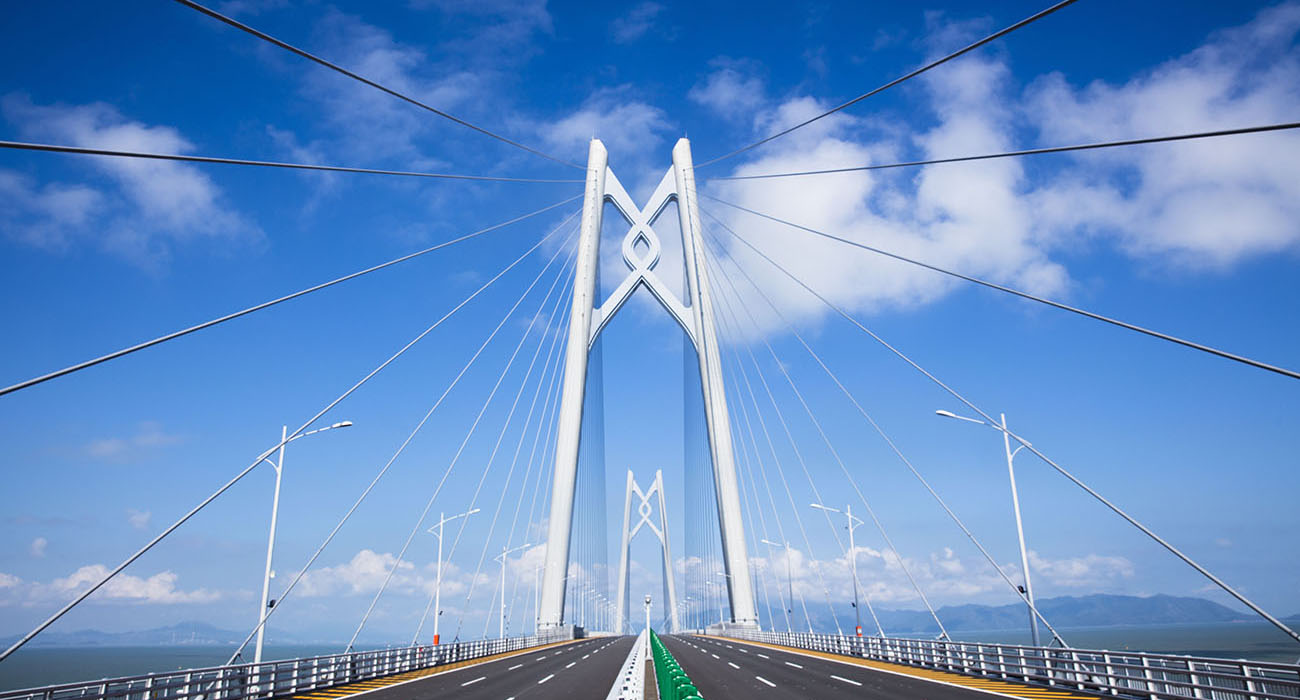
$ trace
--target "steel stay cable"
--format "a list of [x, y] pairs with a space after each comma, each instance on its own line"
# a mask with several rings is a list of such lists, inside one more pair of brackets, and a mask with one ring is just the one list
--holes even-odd
[[[90, 587], [0, 654], [0, 663], [112, 579], [251, 472], [279, 448], [300, 435], [303, 431], [366, 383], [430, 333], [448, 318], [535, 250], [546, 238], [542, 238], [521, 256], [383, 362], [278, 443], [261, 454], [243, 470]], [[272, 608], [239, 647], [241, 651], [264, 624], [276, 608]], [[289, 591], [301, 577], [301, 573], [290, 585]], [[373, 482], [363, 494], [362, 498], [374, 487]]]
[[214, 164], [241, 165], [300, 170], [426, 178], [437, 179], [494, 182], [541, 184], [582, 184], [584, 180], [574, 179], [556, 179], [522, 178], [377, 169], [367, 168], [219, 157], [118, 150], [62, 145], [0, 140], [0, 148], [69, 154], [91, 155]]
[[[1296, 641], [1300, 643], [1300, 634], [1237, 591], [1130, 515], [1083, 482], [1014, 432], [1000, 428], [1009, 437], [1015, 440], [1073, 483], [1225, 591]], [[869, 329], [859, 321], [821, 295], [774, 260], [732, 232], [736, 238], [780, 270], [844, 318], [849, 321], [956, 399], [981, 416], [991, 425], [997, 425], [991, 416]]]
[[[851, 474], [839, 452], [834, 446], [825, 430], [791, 376], [785, 365], [775, 351], [770, 342], [763, 338], [763, 343], [772, 358], [773, 362], [784, 377], [833, 458], [863, 504], [867, 512], [914, 589], [920, 597], [938, 626], [941, 634], [940, 639], [952, 639], [926, 595], [919, 585], [876, 514], [874, 509]], [[753, 329], [759, 331], [756, 318], [744, 302], [729, 276], [724, 276], [730, 286], [738, 306], [744, 309]], [[792, 330], [785, 318], [768, 297], [757, 286], [744, 270], [741, 271], [783, 322]], [[721, 257], [715, 261], [715, 266], [720, 265]], [[711, 242], [706, 240], [706, 245], [712, 249]], [[736, 262], [728, 256], [734, 266]], [[856, 552], [850, 556], [856, 558]]]
[[[758, 471], [763, 480], [774, 522], [782, 543], [788, 543], [789, 539], [785, 533], [766, 472], [766, 467], [757, 444], [748, 408], [739, 392], [740, 385], [736, 368], [739, 361], [737, 354], [733, 351], [733, 357], [736, 361], [730, 369], [731, 381], [728, 385], [736, 387], [738, 402], [748, 441], [747, 452], [752, 454], [758, 466]], [[766, 521], [762, 516], [762, 505], [757, 486], [757, 481], [751, 473], [751, 485], [754, 491], [761, 522], [766, 531]], [[786, 617], [788, 631], [793, 632], [792, 619], [794, 612], [794, 602], [792, 598], [787, 600]], [[786, 557], [789, 562], [789, 552], [787, 547]], [[811, 632], [811, 622], [809, 618], [809, 627]], [[739, 422], [736, 429], [739, 433]], [[807, 616], [806, 604], [804, 610]]]
[[[364, 382], [457, 312], [539, 248], [569, 220], [576, 216], [576, 211], [568, 217], [515, 259], [441, 317], [420, 335], [368, 376]], [[388, 471], [396, 459], [396, 454], [376, 475], [286, 587], [279, 597], [281, 604], [286, 599], [338, 533]], [[282, 606], [278, 605], [268, 611], [240, 645], [226, 665], [232, 664], [257, 633]], [[414, 436], [413, 432], [399, 449], [399, 453]], [[340, 396], [330, 407], [342, 400]], [[355, 386], [348, 393], [356, 390]]]
[[[483, 485], [486, 481], [519, 402], [523, 395], [525, 384], [530, 376], [545, 339], [545, 334], [538, 341], [529, 365], [528, 371], [503, 422], [503, 427], [486, 462], [468, 506], [470, 510], [476, 508]], [[465, 599], [467, 605], [471, 598], [499, 518], [506, 494], [509, 490], [514, 471], [514, 462], [507, 474], [500, 498], [494, 513], [475, 571], [470, 580], [470, 585]], [[577, 253], [576, 246], [566, 261], [567, 272], [557, 277], [557, 283], [548, 292], [543, 305], [548, 301], [556, 288], [568, 287], [576, 272], [576, 266], [572, 265]], [[464, 519], [460, 524], [447, 556], [448, 562], [454, 556], [466, 530], [469, 519]], [[566, 296], [563, 292], [558, 295], [543, 329], [549, 331], [556, 316], [562, 308]], [[536, 315], [529, 325], [529, 333], [534, 326]]]
[[[753, 488], [752, 466], [749, 453], [740, 437], [738, 427], [733, 424], [733, 444], [740, 444], [739, 452], [743, 467], [739, 472], [738, 479], [746, 521], [752, 525], [756, 512], [761, 528], [761, 539], [769, 539], [765, 518], [750, 498], [750, 491], [746, 490], [745, 485], [747, 476], [750, 487]], [[768, 619], [771, 625], [775, 626], [775, 617], [772, 612], [767, 581], [763, 574], [765, 567], [761, 567], [754, 575], [760, 583], [756, 583], [755, 587], [761, 590], [768, 613]], [[760, 536], [749, 528], [751, 542], [746, 546], [752, 547], [750, 551], [758, 551], [760, 542], [755, 542]]]
[[175, 0], [175, 1], [210, 17], [336, 72], [351, 78], [406, 102], [480, 133], [538, 156], [577, 169], [584, 169], [583, 167], [550, 155], [490, 131], [367, 78], [245, 24], [192, 0]]
[[[564, 353], [557, 353], [556, 362], [547, 391], [547, 401], [544, 407], [543, 416], [539, 418], [539, 430], [534, 433], [529, 458], [529, 471], [536, 462], [540, 440], [542, 454], [537, 479], [537, 486], [531, 492], [528, 520], [524, 523], [525, 533], [532, 524], [536, 515], [537, 497], [539, 493], [549, 494], [549, 490], [542, 486], [549, 481], [553, 471], [553, 460], [548, 460], [546, 454], [554, 454], [554, 446], [557, 435], [555, 428], [560, 405], [561, 391], [557, 388], [562, 372]], [[563, 325], [557, 331], [557, 335], [562, 334]], [[546, 426], [545, 430], [540, 429], [544, 420]], [[510, 613], [513, 614], [513, 595]], [[542, 502], [545, 510], [546, 497]], [[516, 592], [518, 587], [518, 580], [516, 580]], [[539, 612], [534, 609], [535, 617]], [[541, 439], [544, 434], [546, 439]]]
[[1099, 321], [1243, 364], [1275, 373], [1295, 379], [1300, 379], [1300, 372], [1272, 365], [1246, 357], [1099, 314], [978, 278], [953, 271], [865, 244], [830, 234], [737, 205], [707, 194], [702, 195], [722, 204], [778, 223], [887, 257], [921, 267], [959, 279]]
[[835, 113], [939, 66], [1049, 15], [1071, 4], [1077, 0], [1063, 0], [1035, 14], [974, 42], [943, 57], [928, 63], [900, 77], [811, 118], [763, 138], [749, 145], [696, 165], [697, 169], [728, 159], [774, 140]]
[[406, 261], [530, 218], [578, 199], [584, 195], [579, 194], [543, 208], [459, 237], [341, 277], [177, 331], [129, 347], [0, 389], [0, 397], [11, 393], [115, 359], [273, 306]]
[[[424, 612], [417, 626], [411, 642], [411, 646], [416, 645], [433, 604], [435, 595], [431, 592]], [[521, 433], [521, 442], [527, 433], [528, 427], [531, 424], [532, 406], [530, 406], [530, 412], [524, 423], [524, 427]], [[537, 397], [537, 392], [540, 391], [542, 380], [546, 377], [543, 375], [538, 384], [537, 389], [534, 393], [534, 405]], [[548, 355], [545, 366], [549, 368], [551, 360], [551, 355], [548, 351]]]
[[[770, 452], [775, 469], [784, 477], [776, 451], [765, 421], [758, 407], [758, 403], [747, 373], [743, 365], [738, 351], [733, 348], [731, 354], [733, 359], [731, 372], [733, 380], [732, 385], [737, 387], [738, 403], [744, 418], [752, 447], [761, 467], [760, 474], [763, 479], [773, 517], [784, 545], [787, 567], [792, 567], [792, 549], [789, 545], [790, 539], [785, 533], [765, 466], [762, 461], [749, 411], [743, 398], [747, 396]], [[799, 594], [799, 602], [804, 613], [809, 632], [813, 632], [813, 625], [802, 590]], [[790, 500], [796, 521], [811, 556], [812, 550], [791, 496]], [[738, 388], [743, 384], [735, 380], [741, 377], [747, 394], [741, 395]], [[789, 604], [793, 611], [793, 599]], [[793, 590], [788, 595], [793, 596]]]
[[[908, 469], [981, 553], [990, 565], [1001, 577], [1018, 597], [1030, 608], [1049, 630], [1057, 641], [1064, 647], [1068, 646], [1051, 624], [1007, 575], [993, 557], [913, 464], [902, 452], [895, 442], [883, 429], [824, 362], [818, 354], [800, 338], [803, 345], [838, 387]], [[719, 219], [709, 212], [702, 210], [704, 214], [708, 216], [730, 233], [735, 234]], [[738, 269], [744, 270], [736, 261]]]
[[747, 175], [720, 176], [707, 179], [719, 181], [726, 180], [732, 181], [766, 179], [880, 170], [986, 160], [1035, 155], [1092, 150], [1126, 146], [1172, 142], [1216, 137], [1270, 132], [1300, 128], [1300, 122], [1283, 123], [1155, 137], [1151, 137], [1053, 147], [1046, 147], [997, 153], [871, 165], [792, 172]]
[[[745, 349], [757, 376], [770, 402], [815, 498], [820, 503], [826, 502], [813, 480], [805, 460], [786, 419], [764, 374], [751, 348], [746, 345]], [[739, 346], [740, 331], [738, 318], [731, 305], [730, 299], [718, 293], [720, 290], [714, 288], [714, 296], [724, 300], [734, 345]], [[822, 573], [822, 563], [814, 557], [813, 562], [822, 583], [828, 606], [834, 609], [826, 579]], [[832, 534], [838, 549], [845, 550], [844, 544], [839, 535], [837, 526], [830, 520], [829, 512], [821, 511]], [[864, 598], [873, 621], [876, 625], [881, 636], [886, 636], [868, 595]], [[842, 634], [837, 614], [835, 617], [837, 631]], [[805, 534], [806, 544], [812, 557], [812, 547]], [[791, 494], [791, 508], [797, 510]], [[786, 489], [789, 496], [790, 490], [787, 483]], [[783, 480], [784, 472], [780, 471]]]
[[[469, 438], [477, 427], [482, 416], [528, 337], [528, 332], [524, 332], [499, 377], [461, 445], [425, 506], [424, 510], [399, 552], [395, 561], [345, 649], [350, 651], [372, 612], [404, 559], [405, 554], [421, 527], [447, 478], [457, 462]], [[564, 250], [564, 245], [559, 245], [555, 252], [501, 319], [457, 376], [453, 386], [461, 379], [469, 368], [494, 339], [500, 330], [550, 269], [555, 261]], [[450, 390], [450, 386], [440, 399], [439, 404]], [[554, 230], [558, 230], [565, 225], [566, 221]], [[556, 276], [557, 283], [561, 275]]]

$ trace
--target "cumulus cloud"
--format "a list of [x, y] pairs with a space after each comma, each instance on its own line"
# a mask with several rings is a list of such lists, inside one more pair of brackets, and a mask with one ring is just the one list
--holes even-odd
[[[84, 161], [110, 183], [78, 184], [51, 183], [39, 187], [11, 171], [0, 171], [0, 190], [11, 204], [2, 216], [19, 240], [48, 249], [63, 249], [78, 241], [86, 241], [143, 266], [164, 264], [176, 247], [200, 241], [245, 242], [260, 239], [261, 232], [225, 203], [223, 191], [195, 166], [172, 162], [97, 157]], [[0, 100], [0, 111], [24, 138], [95, 148], [176, 153], [192, 152], [194, 146], [173, 127], [149, 125], [128, 119], [109, 104], [95, 103], [84, 105], [37, 105], [26, 94], [12, 93]]]
[[758, 109], [765, 100], [765, 85], [757, 73], [757, 66], [752, 62], [722, 57], [709, 62], [713, 69], [704, 79], [692, 87], [687, 96], [693, 102], [730, 121], [741, 121], [752, 123]]
[[46, 555], [46, 549], [48, 545], [48, 540], [44, 537], [37, 537], [30, 543], [29, 551], [32, 557], [39, 558], [44, 558]]
[[[203, 588], [188, 590], [177, 588], [179, 576], [171, 571], [163, 571], [151, 576], [141, 577], [123, 573], [118, 575], [93, 594], [86, 602], [116, 602], [142, 604], [161, 604], [210, 603], [224, 598], [222, 593]], [[108, 574], [110, 568], [101, 564], [82, 566], [67, 576], [45, 583], [25, 580], [13, 575], [0, 573], [0, 606], [17, 605], [35, 605], [66, 601], [83, 592]]]
[[[1030, 178], [1021, 159], [785, 179], [711, 183], [704, 191], [749, 208], [944, 267], [1049, 296], [1069, 296], [1073, 283], [1061, 255], [1090, 239], [1114, 244], [1131, 257], [1161, 265], [1221, 268], [1261, 254], [1297, 249], [1300, 237], [1300, 139], [1289, 133], [1061, 156]], [[1060, 75], [1047, 75], [1019, 89], [1004, 58], [982, 54], [967, 56], [919, 79], [923, 130], [901, 133], [896, 126], [841, 112], [769, 144], [733, 170], [739, 175], [819, 169], [1025, 148], [1025, 133], [1037, 133], [1044, 144], [1066, 143], [1288, 121], [1300, 108], [1300, 96], [1289, 87], [1300, 80], [1300, 3], [1266, 10], [1248, 25], [1213, 35], [1203, 46], [1119, 85], [1100, 82], [1077, 88]], [[917, 306], [944, 296], [954, 285], [950, 279], [726, 208], [705, 198], [701, 205], [841, 306], [860, 312]], [[819, 302], [741, 246], [706, 216], [705, 223], [790, 316], [815, 320], [825, 313]], [[697, 87], [696, 102], [738, 112], [754, 93], [729, 67], [720, 67]], [[762, 136], [822, 112], [831, 104], [799, 96], [759, 108], [754, 133]], [[967, 27], [937, 28], [934, 35], [948, 41]], [[773, 329], [777, 321], [764, 315], [759, 333]], [[750, 309], [764, 309], [762, 300], [746, 299]]]

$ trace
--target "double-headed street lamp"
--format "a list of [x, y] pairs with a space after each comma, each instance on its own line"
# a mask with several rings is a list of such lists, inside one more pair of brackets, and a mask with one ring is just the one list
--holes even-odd
[[506, 606], [505, 603], [505, 573], [508, 555], [514, 552], [522, 550], [532, 546], [528, 542], [515, 547], [507, 549], [506, 545], [503, 545], [502, 553], [494, 558], [501, 562], [500, 590], [500, 614], [499, 637], [504, 639], [505, 635]]
[[449, 522], [463, 517], [467, 517], [480, 511], [479, 507], [447, 518], [444, 513], [440, 513], [438, 523], [427, 531], [438, 539], [438, 544], [436, 564], [435, 593], [434, 611], [435, 615], [433, 643], [436, 647], [440, 642], [439, 627], [440, 617], [442, 612], [440, 606], [440, 589], [442, 574], [443, 533], [445, 525]]
[[268, 458], [262, 458], [275, 469], [275, 482], [265, 567], [254, 656], [254, 664], [260, 663], [262, 658], [265, 620], [275, 602], [269, 600], [269, 586], [272, 575], [272, 560], [277, 526], [278, 510], [281, 488], [283, 462], [285, 447], [289, 442], [332, 429], [351, 427], [352, 421], [342, 421], [331, 425], [296, 435], [288, 438], [287, 425], [282, 427], [282, 439], [278, 449], [277, 459], [274, 463]]
[[785, 611], [788, 631], [793, 631], [792, 625], [793, 605], [792, 582], [792, 561], [790, 544], [786, 541], [785, 545], [762, 538], [761, 543], [765, 544], [772, 547], [784, 548], [786, 550], [787, 576], [788, 591], [787, 604]]
[[864, 521], [852, 515], [850, 503], [843, 511], [817, 503], [811, 503], [811, 508], [845, 515], [847, 520], [847, 527], [849, 534], [849, 548], [848, 552], [851, 562], [854, 593], [854, 605], [856, 617], [856, 635], [859, 637], [863, 636], [861, 622], [859, 596], [859, 581], [856, 562], [856, 552], [854, 536], [854, 532], [857, 527], [863, 525]]
[[1029, 610], [1030, 628], [1032, 643], [1036, 647], [1041, 645], [1038, 628], [1023, 526], [1013, 463], [1014, 456], [1029, 443], [1024, 442], [1012, 451], [1010, 444], [1011, 439], [1004, 413], [1000, 414], [1001, 424], [990, 423], [983, 420], [961, 416], [945, 410], [936, 410], [937, 415], [967, 422], [981, 424], [998, 430], [1002, 433], [1009, 477], [1011, 494], [1021, 558], [1024, 581], [1024, 593]]

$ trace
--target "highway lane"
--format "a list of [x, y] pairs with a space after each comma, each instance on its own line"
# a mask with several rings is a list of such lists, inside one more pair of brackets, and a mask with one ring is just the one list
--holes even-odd
[[[713, 700], [793, 700], [805, 698], [891, 700], [913, 699], [936, 700], [991, 700], [994, 696], [988, 691], [950, 685], [770, 648], [692, 636], [663, 636], [663, 640], [704, 697]], [[1015, 691], [1015, 696], [1035, 700], [1070, 697], [1068, 694], [1025, 687]], [[1002, 689], [997, 693], [1004, 696], [1011, 694]]]
[[329, 693], [307, 700], [355, 698], [359, 700], [437, 700], [454, 697], [458, 700], [542, 700], [581, 699], [604, 700], [632, 646], [634, 636], [591, 639], [465, 667], [425, 678], [356, 693]]

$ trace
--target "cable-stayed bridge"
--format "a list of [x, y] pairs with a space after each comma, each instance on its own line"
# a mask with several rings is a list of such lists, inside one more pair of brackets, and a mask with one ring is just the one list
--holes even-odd
[[[252, 473], [273, 469], [276, 479], [257, 621], [224, 665], [0, 693], [7, 698], [194, 698], [527, 697], [914, 697], [975, 698], [990, 694], [1032, 699], [1189, 697], [1234, 700], [1300, 698], [1300, 665], [1077, 648], [1037, 604], [1016, 476], [1016, 457], [1035, 458], [1114, 517], [1298, 644], [1300, 634], [1144, 521], [1140, 511], [1099, 490], [1010, 423], [875, 328], [734, 223], [761, 221], [919, 269], [1092, 323], [1100, 323], [1289, 382], [1300, 378], [1297, 371], [982, 278], [727, 200], [697, 186], [696, 170], [747, 153], [1033, 24], [1075, 2], [1063, 1], [803, 122], [698, 165], [685, 137], [664, 157], [668, 165], [644, 202], [636, 201], [599, 138], [591, 139], [586, 165], [573, 163], [475, 124], [191, 0], [176, 2], [438, 118], [571, 170], [553, 178], [516, 178], [120, 150], [4, 140], [3, 148], [84, 156], [394, 177], [561, 185], [573, 188], [572, 196], [405, 255], [1, 388], [3, 402], [134, 354], [167, 352], [166, 344], [513, 227], [561, 217], [528, 246], [512, 252], [476, 287], [321, 406], [297, 407], [306, 417], [161, 532], [93, 581], [0, 654], [0, 663], [22, 663], [24, 649]], [[290, 442], [350, 426], [338, 409], [421, 342], [430, 342], [505, 277], [522, 275], [527, 283], [482, 339], [455, 338], [474, 349], [290, 577], [273, 578], [281, 474]], [[876, 418], [836, 365], [774, 297], [773, 279], [825, 306], [829, 313], [949, 398], [939, 416], [992, 428], [1002, 441], [1019, 551], [1018, 568], [1006, 569]], [[264, 653], [265, 631], [393, 467], [479, 362], [503, 346], [506, 358], [481, 396], [449, 463], [441, 469], [346, 645], [336, 655], [272, 660]], [[602, 333], [634, 296], [644, 290], [689, 344], [687, 431], [695, 438], [681, 494], [667, 488], [663, 477], [627, 473], [617, 577], [610, 577], [603, 436]], [[968, 540], [1024, 611], [1029, 644], [957, 641], [874, 506], [889, 495], [874, 491], [826, 426], [833, 418], [879, 440], [934, 504], [934, 513]], [[858, 536], [876, 535], [933, 622], [937, 633], [919, 638], [890, 634], [858, 572]], [[722, 176], [715, 180], [771, 180], [1161, 144], [1294, 130], [1300, 123], [1273, 123], [1114, 141], [834, 169]], [[434, 586], [425, 607], [409, 612], [413, 636], [383, 650], [365, 649], [359, 641], [393, 581], [433, 536], [437, 544]], [[851, 622], [819, 561], [810, 562], [812, 586], [793, 586], [794, 570], [814, 548], [811, 530], [824, 525], [850, 565]], [[458, 553], [475, 564], [464, 602], [481, 586], [491, 591], [480, 634], [461, 604], [454, 628], [443, 617], [443, 573]], [[836, 392], [840, 414], [825, 413], [760, 328], [766, 322], [782, 329]], [[662, 567], [662, 595], [632, 600], [630, 538], [644, 530], [655, 534], [662, 558], [642, 565]], [[484, 433], [492, 443], [485, 464], [462, 463], [469, 442]], [[470, 522], [487, 524], [482, 550], [466, 558], [462, 544]], [[813, 476], [810, 454], [825, 452], [836, 477]], [[669, 504], [687, 510], [685, 533], [669, 528]], [[528, 551], [539, 555], [531, 577], [512, 572]], [[616, 269], [601, 263], [612, 230], [618, 243]], [[814, 494], [813, 503], [797, 503], [792, 482]], [[449, 484], [463, 485], [468, 500], [447, 498]], [[811, 425], [811, 442], [796, 435], [795, 422]], [[783, 566], [755, 567], [762, 551]], [[498, 406], [508, 407], [493, 438]]]

